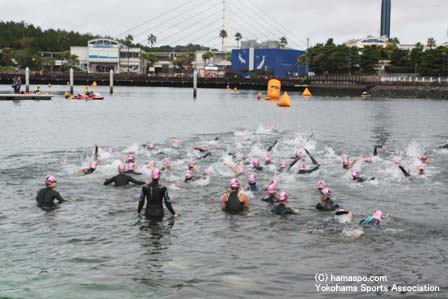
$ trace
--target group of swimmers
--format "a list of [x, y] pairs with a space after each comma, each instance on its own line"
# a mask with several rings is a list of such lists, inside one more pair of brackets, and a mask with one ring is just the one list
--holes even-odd
[[[278, 192], [279, 181], [273, 178], [264, 189], [257, 185], [256, 172], [263, 172], [265, 167], [269, 167], [279, 173], [290, 171], [295, 164], [299, 163], [297, 174], [303, 175], [311, 173], [319, 169], [320, 164], [305, 147], [302, 147], [314, 166], [309, 168], [304, 164], [305, 156], [301, 150], [297, 150], [289, 163], [281, 162], [278, 167], [273, 166], [271, 157], [268, 153], [264, 156], [264, 168], [260, 163], [259, 159], [247, 157], [240, 153], [228, 153], [233, 158], [236, 166], [226, 162], [224, 164], [236, 175], [229, 182], [230, 191], [224, 194], [221, 199], [221, 209], [230, 214], [238, 214], [250, 208], [249, 191], [253, 194], [258, 194], [264, 190], [268, 194], [260, 199], [268, 203], [272, 213], [277, 215], [298, 214], [298, 210], [287, 207], [289, 196], [285, 191]], [[130, 174], [142, 174], [135, 171], [135, 152], [129, 152], [122, 163], [118, 167], [118, 174], [104, 181], [104, 185], [113, 184], [117, 187], [125, 186], [131, 183], [142, 186], [137, 212], [140, 217], [146, 201], [145, 217], [152, 221], [162, 221], [164, 216], [163, 204], [175, 218], [177, 214], [172, 207], [167, 187], [160, 183], [162, 173], [171, 169], [171, 159], [166, 156], [162, 159], [163, 168], [157, 168], [153, 159], [145, 166], [151, 171], [151, 182], [145, 182], [133, 178]], [[333, 193], [329, 185], [323, 180], [319, 180], [316, 185], [320, 195], [320, 200], [316, 207], [317, 211], [334, 212], [334, 220], [339, 223], [352, 223], [353, 213], [343, 208], [333, 200]], [[198, 161], [212, 157], [210, 147], [194, 147], [194, 151], [199, 152], [192, 161], [188, 162], [184, 175], [186, 184], [196, 180], [208, 179], [213, 170], [207, 168], [202, 176], [195, 177], [194, 173], [199, 173]], [[45, 188], [38, 191], [36, 199], [40, 207], [55, 205], [55, 201], [61, 203], [65, 201], [55, 189], [58, 183], [54, 176], [50, 175], [45, 178]], [[352, 180], [359, 183], [377, 179], [362, 177], [358, 170], [352, 170], [355, 164], [362, 159], [367, 163], [372, 163], [372, 158], [367, 155], [362, 155], [351, 161], [345, 153], [342, 157], [342, 168], [351, 172]], [[89, 176], [96, 171], [99, 161], [99, 147], [95, 146], [94, 157], [89, 166], [82, 169], [78, 172]], [[382, 211], [378, 210], [371, 215], [361, 220], [359, 224], [364, 225], [368, 224], [379, 225], [384, 219]], [[430, 163], [427, 153], [418, 157], [422, 164], [417, 167], [417, 175], [425, 174], [426, 164]], [[395, 157], [392, 167], [399, 168], [406, 177], [412, 176], [411, 170], [401, 165], [401, 158]], [[249, 166], [253, 173], [248, 176], [248, 186], [242, 186], [237, 178], [244, 174]], [[375, 145], [372, 156], [385, 155], [387, 151], [387, 145]], [[277, 138], [265, 151], [270, 152], [279, 143]], [[145, 149], [152, 150], [156, 147], [152, 144], [144, 145]], [[439, 148], [448, 149], [448, 140]], [[217, 136], [214, 141], [220, 141], [223, 137]], [[164, 155], [159, 149], [155, 154]]]

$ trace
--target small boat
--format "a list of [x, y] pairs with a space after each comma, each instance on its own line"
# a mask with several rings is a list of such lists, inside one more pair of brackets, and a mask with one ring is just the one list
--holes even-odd
[[104, 98], [105, 97], [100, 94], [97, 93], [92, 95], [86, 96], [88, 95], [82, 95], [78, 94], [77, 96], [73, 97], [73, 99], [80, 100], [103, 100]]

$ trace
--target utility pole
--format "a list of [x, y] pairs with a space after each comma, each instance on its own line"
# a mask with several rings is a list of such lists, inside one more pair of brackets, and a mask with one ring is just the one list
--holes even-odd
[[306, 72], [308, 76], [310, 64], [309, 53], [309, 44], [310, 40], [308, 36], [307, 41], [307, 49], [306, 54], [307, 52], [306, 57]]

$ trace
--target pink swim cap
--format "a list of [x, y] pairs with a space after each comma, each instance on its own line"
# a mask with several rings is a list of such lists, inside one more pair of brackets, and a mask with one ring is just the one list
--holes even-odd
[[238, 169], [238, 174], [244, 174], [245, 172], [244, 168], [240, 167]]
[[45, 179], [45, 185], [48, 187], [52, 184], [57, 182], [56, 178], [54, 176], [50, 175], [48, 175]]
[[295, 153], [295, 157], [297, 158], [301, 158], [303, 155], [301, 151], [299, 150], [298, 149]]
[[273, 179], [272, 182], [271, 182], [274, 187], [277, 188], [279, 183], [277, 179]]
[[286, 162], [281, 162], [280, 167], [282, 169], [286, 168], [287, 166]]
[[447, 146], [448, 144], [448, 138], [445, 143]]
[[370, 163], [372, 163], [372, 158], [370, 157], [366, 157], [365, 162]]
[[281, 192], [279, 196], [279, 200], [283, 202], [288, 201], [288, 194], [285, 192]]
[[275, 195], [276, 193], [276, 187], [274, 185], [270, 184], [267, 189], [268, 194], [271, 195]]
[[380, 221], [384, 221], [383, 214], [382, 216], [382, 211], [378, 210], [372, 215], [372, 218], [377, 220]]
[[429, 158], [425, 155], [423, 155], [420, 157], [420, 161], [421, 159], [423, 161], [428, 159]]
[[252, 174], [250, 175], [248, 181], [249, 179], [249, 184], [255, 184], [256, 182], [256, 178], [254, 174]]
[[321, 190], [325, 188], [326, 186], [326, 185], [325, 181], [321, 180], [319, 180], [316, 185], [317, 189]]
[[234, 190], [236, 190], [240, 188], [240, 184], [238, 180], [236, 178], [232, 178], [230, 181], [230, 188]]
[[322, 189], [321, 192], [322, 194], [328, 197], [331, 197], [332, 196], [332, 192], [330, 188], [326, 187]]
[[185, 176], [187, 179], [191, 179], [193, 176], [193, 174], [191, 170], [186, 170], [185, 172]]
[[426, 168], [426, 166], [424, 165], [419, 165], [418, 168], [420, 170], [425, 170]]
[[166, 157], [162, 160], [162, 162], [164, 166], [168, 166], [171, 165], [171, 161], [170, 158]]
[[272, 161], [270, 156], [265, 156], [264, 159], [265, 162], [271, 162]]
[[118, 167], [118, 172], [121, 174], [125, 172], [126, 171], [126, 167], [125, 164], [120, 164]]
[[196, 154], [195, 157], [197, 159], [201, 159], [202, 156], [200, 154]]
[[299, 163], [299, 170], [306, 170], [305, 164], [301, 163]]
[[156, 168], [155, 167], [152, 171], [152, 175], [151, 175], [153, 180], [158, 180], [160, 178], [161, 174], [161, 173], [160, 169]]
[[96, 169], [97, 165], [97, 162], [93, 161], [90, 163], [90, 167], [88, 168], [95, 169]]
[[255, 167], [258, 167], [259, 165], [259, 160], [257, 159], [253, 159], [252, 162]]
[[130, 171], [134, 171], [135, 167], [135, 163], [134, 162], [131, 162], [127, 163], [127, 170]]
[[133, 153], [129, 153], [127, 157], [127, 160], [130, 161], [134, 162], [135, 160], [135, 155]]
[[154, 144], [150, 144], [149, 143], [148, 148], [153, 149], [155, 147]]
[[396, 158], [395, 160], [394, 158], [394, 163], [396, 164], [400, 164], [401, 163], [401, 159], [400, 158]]
[[359, 178], [359, 175], [358, 171], [354, 170], [353, 170], [351, 174], [354, 179], [355, 179]]

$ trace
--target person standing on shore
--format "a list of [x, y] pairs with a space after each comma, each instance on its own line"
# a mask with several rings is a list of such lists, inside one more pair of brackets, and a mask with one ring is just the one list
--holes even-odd
[[14, 91], [14, 94], [20, 94], [21, 85], [22, 85], [20, 76], [16, 76], [16, 78], [15, 76], [12, 82], [12, 87]]

